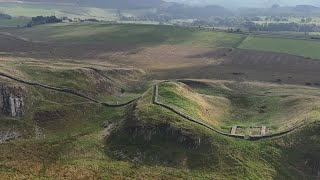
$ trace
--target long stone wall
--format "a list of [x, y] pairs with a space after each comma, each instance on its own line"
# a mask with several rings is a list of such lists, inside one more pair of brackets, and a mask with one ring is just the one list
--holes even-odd
[[33, 86], [38, 86], [47, 89], [51, 90], [58, 91], [65, 93], [71, 94], [88, 100], [95, 103], [98, 103], [104, 106], [109, 107], [121, 107], [126, 106], [132, 103], [138, 99], [141, 97], [135, 99], [128, 102], [123, 103], [115, 104], [104, 102], [100, 102], [100, 101], [90, 97], [84, 93], [70, 88], [65, 88], [55, 87], [38, 83], [36, 82], [32, 82], [24, 80], [8, 75], [4, 73], [0, 72], [0, 76], [16, 81], [21, 83]]
[[[173, 112], [190, 121], [196, 123], [209, 129], [219, 134], [230, 137], [242, 139], [245, 139], [245, 135], [240, 135], [233, 133], [232, 132], [228, 133], [223, 132], [204, 123], [191, 117], [190, 116], [179, 111], [168, 105], [161, 103], [158, 101], [159, 91], [159, 84], [154, 85], [153, 100], [153, 104], [158, 105]], [[277, 133], [271, 134], [265, 134], [265, 131], [259, 135], [252, 135], [248, 137], [248, 140], [253, 140], [251, 141], [265, 139], [274, 137], [278, 137], [289, 133], [293, 131], [303, 127], [306, 124], [301, 124], [297, 126], [291, 128]], [[263, 128], [266, 128], [264, 125]]]
[[[32, 82], [24, 80], [8, 75], [4, 73], [0, 72], [0, 76], [19, 82], [25, 84], [33, 86], [37, 86], [52, 90], [58, 91], [71, 94], [74, 95], [84, 98], [92, 102], [101, 104], [102, 105], [108, 107], [121, 107], [126, 106], [140, 99], [140, 97], [124, 103], [114, 104], [105, 102], [101, 102], [88, 96], [84, 93], [73, 89], [67, 88], [63, 88], [55, 87], [38, 83], [36, 82]], [[242, 139], [245, 139], [245, 135], [241, 135], [232, 133], [229, 133], [223, 132], [213, 127], [193, 118], [188, 115], [181, 112], [168, 105], [161, 103], [158, 101], [159, 89], [159, 84], [154, 85], [154, 90], [152, 99], [153, 103], [154, 104], [160, 106], [173, 112], [190, 121], [205, 127], [219, 134], [230, 137]], [[302, 124], [297, 126], [296, 126], [289, 129], [277, 133], [271, 134], [266, 134], [262, 133], [261, 135], [253, 135], [249, 136], [249, 140], [257, 140], [275, 137], [281, 136], [287, 134], [304, 126], [306, 125]], [[163, 82], [167, 82], [169, 81], [165, 81]]]

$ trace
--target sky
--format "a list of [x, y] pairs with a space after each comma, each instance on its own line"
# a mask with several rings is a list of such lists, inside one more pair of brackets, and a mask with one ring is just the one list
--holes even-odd
[[177, 2], [190, 4], [197, 5], [210, 5], [208, 4], [215, 5], [220, 5], [226, 7], [271, 7], [273, 3], [274, 4], [278, 4], [282, 6], [289, 6], [302, 5], [300, 4], [319, 6], [320, 8], [320, 0], [164, 0], [166, 1]]

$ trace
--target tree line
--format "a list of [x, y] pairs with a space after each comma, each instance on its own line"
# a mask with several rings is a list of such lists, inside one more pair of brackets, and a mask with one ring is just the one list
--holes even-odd
[[300, 24], [292, 22], [293, 23], [270, 23], [258, 24], [248, 21], [243, 24], [243, 27], [246, 28], [251, 31], [283, 31], [302, 32], [319, 32], [320, 30], [320, 26], [319, 26], [315, 24]]
[[62, 22], [62, 19], [60, 19], [55, 16], [39, 16], [35, 17], [32, 17], [32, 19], [27, 25], [27, 27], [31, 27], [35, 25], [38, 25], [52, 23], [58, 23]]
[[0, 20], [8, 19], [12, 19], [12, 17], [10, 15], [2, 13], [0, 13]]

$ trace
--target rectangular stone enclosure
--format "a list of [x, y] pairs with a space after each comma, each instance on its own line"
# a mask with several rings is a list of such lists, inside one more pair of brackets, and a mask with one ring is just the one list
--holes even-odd
[[231, 126], [230, 134], [235, 135], [253, 135], [257, 136], [259, 135], [263, 136], [266, 135], [267, 131], [267, 127], [265, 126], [233, 126], [232, 128]]

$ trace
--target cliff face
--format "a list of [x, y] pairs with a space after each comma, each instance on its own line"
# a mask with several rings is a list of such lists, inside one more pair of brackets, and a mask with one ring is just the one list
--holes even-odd
[[130, 139], [131, 142], [136, 143], [149, 143], [166, 142], [170, 142], [176, 144], [177, 146], [181, 146], [187, 149], [199, 149], [201, 145], [201, 137], [194, 137], [186, 135], [185, 135], [179, 130], [173, 128], [168, 124], [162, 124], [155, 127], [147, 127], [139, 126], [131, 128], [128, 128], [127, 131], [132, 135]]
[[11, 87], [4, 85], [0, 85], [0, 114], [1, 114], [14, 117], [21, 117], [23, 114], [24, 101], [23, 92], [22, 88], [16, 87]]

